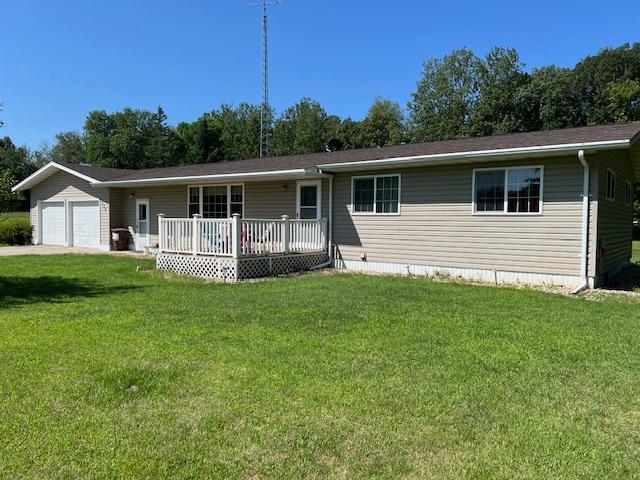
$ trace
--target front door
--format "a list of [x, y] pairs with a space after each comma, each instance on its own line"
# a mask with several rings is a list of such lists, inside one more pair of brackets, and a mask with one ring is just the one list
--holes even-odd
[[136, 238], [135, 240], [136, 250], [142, 250], [149, 245], [149, 199], [136, 199]]
[[298, 181], [297, 186], [297, 198], [296, 219], [321, 219], [321, 180], [312, 180], [310, 181]]

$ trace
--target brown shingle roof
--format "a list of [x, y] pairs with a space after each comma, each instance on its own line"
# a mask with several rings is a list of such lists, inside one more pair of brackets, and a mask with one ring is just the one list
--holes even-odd
[[84, 175], [100, 181], [111, 181], [135, 171], [131, 169], [120, 169], [77, 164], [62, 162], [55, 162]]
[[320, 165], [406, 157], [473, 152], [478, 151], [599, 142], [605, 142], [621, 140], [631, 140], [640, 133], [640, 121], [621, 124], [605, 125], [480, 137], [391, 146], [380, 148], [374, 148], [284, 156], [171, 167], [136, 170], [114, 169], [65, 164], [68, 167], [101, 181], [120, 181], [165, 178], [264, 172], [303, 169]]

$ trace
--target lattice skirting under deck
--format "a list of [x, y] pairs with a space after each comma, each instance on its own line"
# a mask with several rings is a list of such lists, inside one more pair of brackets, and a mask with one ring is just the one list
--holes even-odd
[[161, 253], [156, 256], [158, 269], [183, 274], [207, 278], [214, 278], [227, 281], [236, 281], [307, 270], [327, 262], [328, 258], [326, 252], [315, 252], [313, 253], [269, 256], [265, 257], [252, 257], [237, 259], [218, 257], [179, 254]]

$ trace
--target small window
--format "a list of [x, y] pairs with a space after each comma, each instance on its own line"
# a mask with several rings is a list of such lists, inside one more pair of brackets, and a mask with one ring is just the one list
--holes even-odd
[[610, 200], [615, 200], [616, 188], [616, 176], [615, 172], [609, 169], [607, 170], [606, 191], [606, 198]]
[[508, 202], [507, 211], [513, 213], [540, 213], [540, 198], [541, 168], [518, 168], [518, 169], [508, 169]]
[[242, 185], [232, 185], [230, 188], [230, 216], [237, 213], [238, 214], [243, 215], [243, 189]]
[[358, 214], [398, 214], [400, 206], [400, 175], [379, 175], [368, 177], [354, 177], [352, 182], [352, 212]]
[[190, 218], [195, 214], [200, 214], [200, 187], [189, 187], [189, 193], [188, 214]]
[[373, 213], [374, 209], [375, 187], [375, 178], [360, 178], [358, 179], [354, 179], [353, 189], [354, 203], [354, 212], [360, 213], [364, 212]]
[[203, 218], [227, 218], [236, 213], [243, 215], [243, 185], [216, 185], [212, 186], [196, 186], [188, 188], [188, 210], [189, 216], [196, 214], [201, 214]]
[[480, 213], [537, 214], [542, 212], [542, 167], [518, 167], [514, 168], [488, 169], [476, 170], [474, 174], [474, 213]]
[[505, 170], [488, 170], [486, 171], [480, 171], [476, 172], [476, 191], [475, 195], [476, 201], [476, 212], [504, 212], [504, 202]]
[[625, 182], [625, 205], [629, 207], [632, 203], [633, 199], [633, 190], [632, 185], [629, 181]]

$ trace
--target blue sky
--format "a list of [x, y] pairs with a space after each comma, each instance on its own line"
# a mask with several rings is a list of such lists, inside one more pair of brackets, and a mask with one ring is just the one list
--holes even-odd
[[[127, 106], [150, 109], [162, 104], [171, 124], [191, 120], [221, 103], [260, 102], [260, 8], [248, 6], [245, 0], [172, 0], [46, 1], [23, 0], [4, 3], [0, 43], [0, 99], [5, 105], [0, 117], [6, 124], [0, 134], [11, 136], [16, 143], [37, 147], [42, 140], [51, 140], [58, 131], [81, 129], [87, 113], [94, 109], [117, 110]], [[635, 1], [482, 1], [433, 2], [401, 0], [391, 1], [287, 0], [270, 9], [270, 100], [278, 113], [305, 95], [319, 100], [329, 113], [360, 119], [377, 94], [398, 101], [404, 107], [419, 78], [424, 60], [466, 46], [483, 55], [494, 45], [517, 47], [528, 69], [552, 63], [568, 66], [600, 48], [640, 40], [640, 16], [634, 13]]]

